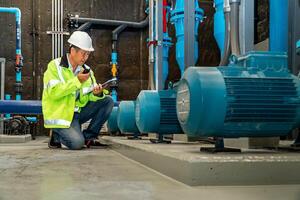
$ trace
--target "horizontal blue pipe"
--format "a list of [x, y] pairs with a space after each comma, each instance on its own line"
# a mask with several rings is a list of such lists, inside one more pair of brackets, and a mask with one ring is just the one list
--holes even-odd
[[21, 12], [19, 8], [11, 7], [0, 7], [0, 12], [12, 13], [16, 15], [16, 20], [19, 20], [20, 22], [21, 16]]
[[0, 113], [3, 114], [7, 113], [14, 114], [42, 114], [42, 106], [41, 101], [25, 100], [0, 100]]
[[[0, 113], [3, 114], [7, 113], [16, 114], [42, 114], [42, 106], [41, 101], [31, 100], [0, 100]], [[114, 105], [115, 106], [119, 106], [119, 102], [115, 102]], [[6, 98], [10, 98], [10, 95], [6, 95]]]
[[37, 118], [35, 117], [26, 117], [26, 120], [30, 122], [35, 123], [37, 122]]

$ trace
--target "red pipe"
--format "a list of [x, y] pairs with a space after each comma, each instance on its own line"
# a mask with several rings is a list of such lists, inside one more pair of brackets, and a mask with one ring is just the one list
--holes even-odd
[[167, 31], [167, 18], [166, 20], [167, 14], [167, 0], [163, 0], [163, 32], [166, 33]]

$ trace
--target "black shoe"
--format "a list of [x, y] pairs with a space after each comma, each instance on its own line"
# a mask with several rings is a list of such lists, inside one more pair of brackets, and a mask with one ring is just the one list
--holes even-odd
[[109, 147], [109, 145], [104, 143], [101, 143], [99, 140], [95, 139], [93, 140], [86, 140], [85, 144], [87, 148], [98, 148], [96, 147], [101, 148], [105, 148]]
[[54, 140], [53, 133], [50, 138], [48, 143], [48, 147], [51, 149], [57, 149], [62, 147], [60, 142], [55, 142]]

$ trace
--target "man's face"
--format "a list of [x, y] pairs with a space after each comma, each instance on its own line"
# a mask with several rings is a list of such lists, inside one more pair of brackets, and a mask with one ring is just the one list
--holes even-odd
[[90, 52], [86, 51], [85, 51], [81, 49], [72, 48], [71, 51], [71, 55], [74, 61], [77, 65], [83, 65], [87, 60], [90, 54]]

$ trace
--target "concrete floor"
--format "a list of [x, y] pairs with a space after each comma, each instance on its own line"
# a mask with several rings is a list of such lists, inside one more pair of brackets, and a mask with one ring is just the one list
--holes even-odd
[[160, 174], [140, 164], [126, 158], [112, 150], [97, 149], [77, 151], [59, 150], [48, 150], [45, 137], [25, 144], [0, 144], [0, 200], [28, 199], [33, 200], [37, 199], [41, 200], [52, 199], [50, 200], [63, 199], [113, 199], [124, 200], [141, 199], [145, 200], [152, 199], [211, 199], [250, 200], [270, 199], [274, 200], [278, 199], [293, 200], [300, 199], [300, 185], [260, 186], [216, 187], [191, 187], [178, 182]]

